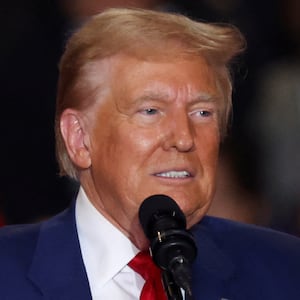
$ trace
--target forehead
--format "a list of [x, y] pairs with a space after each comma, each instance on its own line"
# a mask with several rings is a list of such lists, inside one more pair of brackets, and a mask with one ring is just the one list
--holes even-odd
[[218, 88], [215, 71], [207, 62], [204, 57], [199, 56], [179, 57], [152, 57], [142, 58], [130, 55], [119, 54], [98, 61], [92, 62], [85, 66], [85, 80], [94, 99], [108, 99], [121, 105], [126, 105], [130, 102], [148, 100], [159, 100], [170, 101], [181, 98], [190, 101], [206, 100], [211, 98], [216, 99], [220, 99], [221, 94]]
[[85, 75], [91, 86], [95, 86], [105, 83], [115, 89], [121, 86], [131, 88], [139, 88], [138, 84], [145, 84], [154, 87], [158, 85], [167, 85], [171, 82], [181, 84], [185, 83], [189, 86], [189, 83], [196, 85], [200, 88], [204, 88], [209, 92], [216, 92], [217, 88], [216, 79], [216, 73], [214, 68], [208, 64], [204, 57], [199, 56], [179, 57], [153, 57], [144, 59], [133, 56], [120, 54], [91, 63], [85, 67], [86, 70]]
[[206, 99], [210, 97], [219, 97], [215, 73], [212, 67], [210, 67], [204, 58], [198, 56], [187, 59], [169, 58], [165, 60], [142, 60], [134, 58], [123, 59], [119, 58], [118, 66], [116, 69], [114, 77], [120, 79], [119, 93], [124, 94], [129, 93], [133, 99], [149, 99], [167, 100], [171, 101], [175, 99], [183, 98], [192, 101], [199, 98]]

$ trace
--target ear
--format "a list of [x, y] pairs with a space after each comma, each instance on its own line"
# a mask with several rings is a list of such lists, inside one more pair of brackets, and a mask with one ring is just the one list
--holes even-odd
[[81, 115], [79, 111], [72, 109], [66, 109], [61, 116], [60, 123], [60, 127], [63, 138], [70, 158], [75, 165], [82, 169], [88, 169], [91, 165], [91, 159], [89, 149], [89, 136], [84, 127], [84, 123]]

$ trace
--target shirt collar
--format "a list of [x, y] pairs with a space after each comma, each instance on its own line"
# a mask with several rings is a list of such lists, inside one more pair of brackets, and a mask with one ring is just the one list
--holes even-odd
[[78, 234], [84, 263], [86, 268], [92, 291], [93, 289], [93, 282], [96, 282], [98, 288], [103, 286], [124, 268], [128, 263], [139, 251], [124, 234], [107, 220], [93, 205], [89, 200], [82, 187], [80, 187], [76, 202], [76, 209], [75, 211]]

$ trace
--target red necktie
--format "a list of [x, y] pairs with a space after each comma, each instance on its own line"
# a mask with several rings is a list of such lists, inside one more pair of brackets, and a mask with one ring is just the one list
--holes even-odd
[[161, 277], [161, 271], [154, 263], [149, 253], [150, 252], [139, 252], [128, 264], [134, 271], [138, 273], [144, 278], [145, 282], [144, 286], [141, 293], [140, 300], [168, 300], [162, 284]]

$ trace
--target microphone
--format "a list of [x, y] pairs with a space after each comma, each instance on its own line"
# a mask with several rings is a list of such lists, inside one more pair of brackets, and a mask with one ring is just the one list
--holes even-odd
[[191, 265], [197, 254], [197, 248], [192, 235], [186, 229], [186, 219], [183, 213], [175, 201], [171, 198], [165, 195], [154, 195], [145, 199], [141, 205], [139, 211], [139, 219], [145, 234], [150, 242], [150, 249], [152, 257], [156, 265], [160, 267], [165, 272], [163, 278], [169, 278], [170, 285], [174, 285], [174, 282], [190, 296], [192, 296], [191, 283]]

